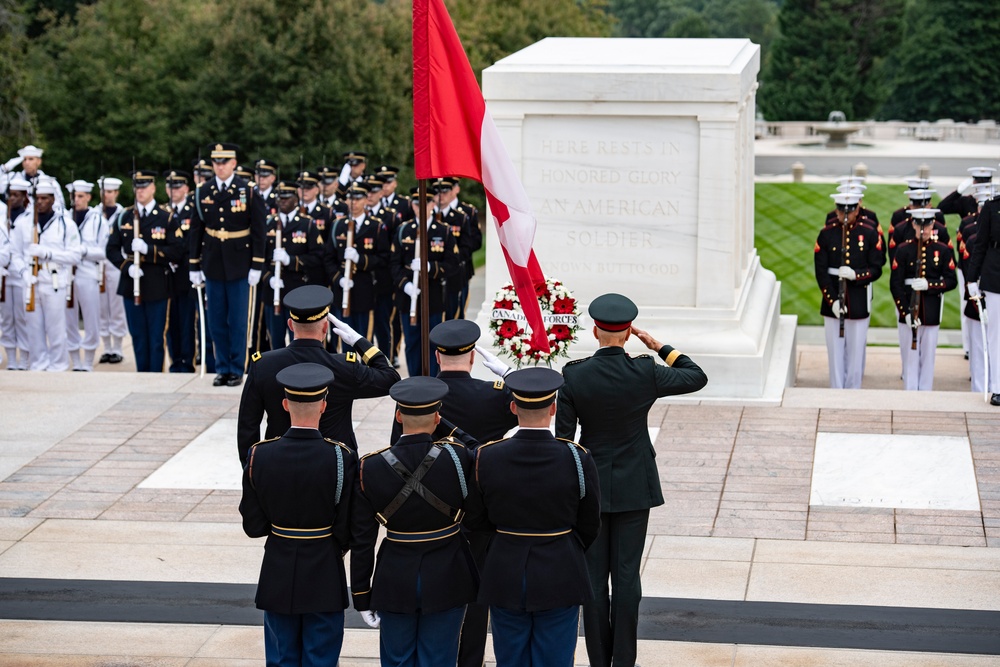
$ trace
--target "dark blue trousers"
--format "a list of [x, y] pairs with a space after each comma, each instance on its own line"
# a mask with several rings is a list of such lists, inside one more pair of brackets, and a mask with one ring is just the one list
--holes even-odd
[[290, 310], [286, 307], [282, 305], [280, 314], [275, 315], [273, 304], [267, 304], [263, 306], [264, 310], [264, 316], [270, 341], [270, 349], [274, 350], [283, 348], [287, 346], [286, 338], [290, 340], [295, 338], [288, 326], [287, 322], [290, 317]]
[[457, 319], [465, 319], [465, 308], [469, 293], [469, 282], [463, 278], [455, 280], [462, 280], [461, 285], [455, 285], [453, 290], [452, 282], [449, 280], [448, 287], [445, 298], [446, 302], [445, 317], [446, 320]]
[[[421, 375], [421, 352], [423, 343], [421, 339], [421, 328], [419, 318], [416, 325], [411, 325], [408, 314], [401, 316], [405, 347], [405, 354], [408, 376], [413, 377]], [[426, 374], [430, 377], [436, 377], [440, 369], [432, 349], [429, 356], [430, 371]], [[430, 313], [428, 332], [442, 321], [442, 313]]]
[[465, 610], [465, 605], [445, 611], [426, 614], [406, 614], [381, 612], [380, 653], [382, 667], [456, 667], [459, 637]]
[[357, 311], [352, 308], [350, 316], [341, 316], [338, 318], [345, 322], [353, 329], [363, 337], [373, 342], [374, 326], [374, 310]]
[[164, 331], [166, 326], [168, 299], [164, 299], [150, 302], [144, 301], [139, 305], [135, 305], [132, 298], [122, 297], [124, 301], [125, 314], [131, 338], [138, 372], [162, 372], [164, 360]]
[[[200, 339], [202, 327], [205, 326], [205, 344], [207, 351], [205, 358], [206, 374], [215, 374], [215, 356], [213, 343], [210, 329], [204, 323], [200, 321], [200, 314], [197, 303], [198, 294], [195, 292], [194, 300], [196, 321], [195, 334], [196, 345], [200, 346]], [[196, 356], [196, 362], [200, 363], [201, 355], [206, 353], [201, 350]], [[206, 307], [206, 321], [207, 319], [207, 305]]]
[[168, 345], [171, 362], [169, 368], [170, 372], [194, 373], [196, 323], [195, 318], [197, 307], [196, 297], [190, 289], [187, 293], [180, 295], [175, 293], [170, 302], [167, 336]]
[[249, 285], [244, 278], [230, 281], [207, 280], [205, 285], [207, 304], [206, 318], [215, 348], [215, 372], [219, 374], [228, 374], [240, 377], [244, 374], [247, 358], [247, 322], [249, 314]]
[[371, 341], [376, 343], [377, 345], [389, 358], [392, 353], [393, 345], [391, 322], [394, 304], [393, 299], [393, 295], [391, 294], [379, 294], [376, 299], [376, 307], [374, 315], [374, 332], [375, 340]]
[[497, 667], [573, 667], [577, 642], [580, 606], [574, 606], [535, 612], [518, 611], [491, 606], [490, 610], [493, 634], [494, 651]]
[[342, 648], [344, 634], [344, 612], [316, 613], [290, 615], [265, 611], [264, 616], [266, 665], [270, 667], [336, 667]]

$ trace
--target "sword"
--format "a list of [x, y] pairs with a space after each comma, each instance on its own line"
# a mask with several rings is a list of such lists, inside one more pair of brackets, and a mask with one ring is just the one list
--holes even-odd
[[987, 342], [987, 328], [988, 314], [981, 295], [974, 298], [980, 316], [979, 318], [982, 340], [984, 367], [983, 371], [984, 377], [984, 402], [990, 403], [991, 393], [989, 383], [989, 368], [990, 364], [989, 353]]
[[199, 310], [200, 332], [200, 350], [201, 354], [200, 373], [200, 377], [204, 378], [206, 371], [206, 357], [207, 353], [206, 346], [206, 333], [205, 310], [203, 298], [203, 284], [195, 285]]

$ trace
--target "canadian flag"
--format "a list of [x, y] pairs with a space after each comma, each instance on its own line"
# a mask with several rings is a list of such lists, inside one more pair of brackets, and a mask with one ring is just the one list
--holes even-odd
[[513, 284], [530, 328], [533, 348], [545, 352], [550, 351], [536, 290], [546, 282], [532, 248], [536, 224], [527, 195], [500, 137], [443, 0], [413, 0], [413, 74], [415, 174], [418, 180], [458, 175], [482, 182]]

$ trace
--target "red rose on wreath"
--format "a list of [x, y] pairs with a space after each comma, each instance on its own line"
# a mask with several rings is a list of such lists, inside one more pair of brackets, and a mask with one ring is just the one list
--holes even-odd
[[554, 301], [552, 308], [552, 312], [556, 314], [570, 314], [574, 312], [575, 304], [575, 299], [568, 297], [559, 298]]
[[504, 320], [498, 328], [499, 335], [505, 339], [513, 338], [518, 332], [518, 328], [515, 322], [511, 320]]

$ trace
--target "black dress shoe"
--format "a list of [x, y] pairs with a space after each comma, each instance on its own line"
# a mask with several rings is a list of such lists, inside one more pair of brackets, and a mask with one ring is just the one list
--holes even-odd
[[213, 382], [213, 386], [222, 386], [226, 385], [229, 380], [230, 375], [226, 374], [219, 374], [214, 378]]
[[109, 359], [108, 362], [112, 364], [117, 364], [123, 362], [123, 356], [114, 352], [113, 354], [109, 355]]
[[99, 363], [109, 363], [111, 358], [111, 354], [109, 353], [103, 353], [99, 359]]
[[230, 387], [236, 387], [241, 385], [242, 381], [242, 376], [236, 375], [229, 375], [226, 384]]
[[994, 393], [991, 397], [990, 404], [994, 406], [1000, 406], [1000, 394]]

